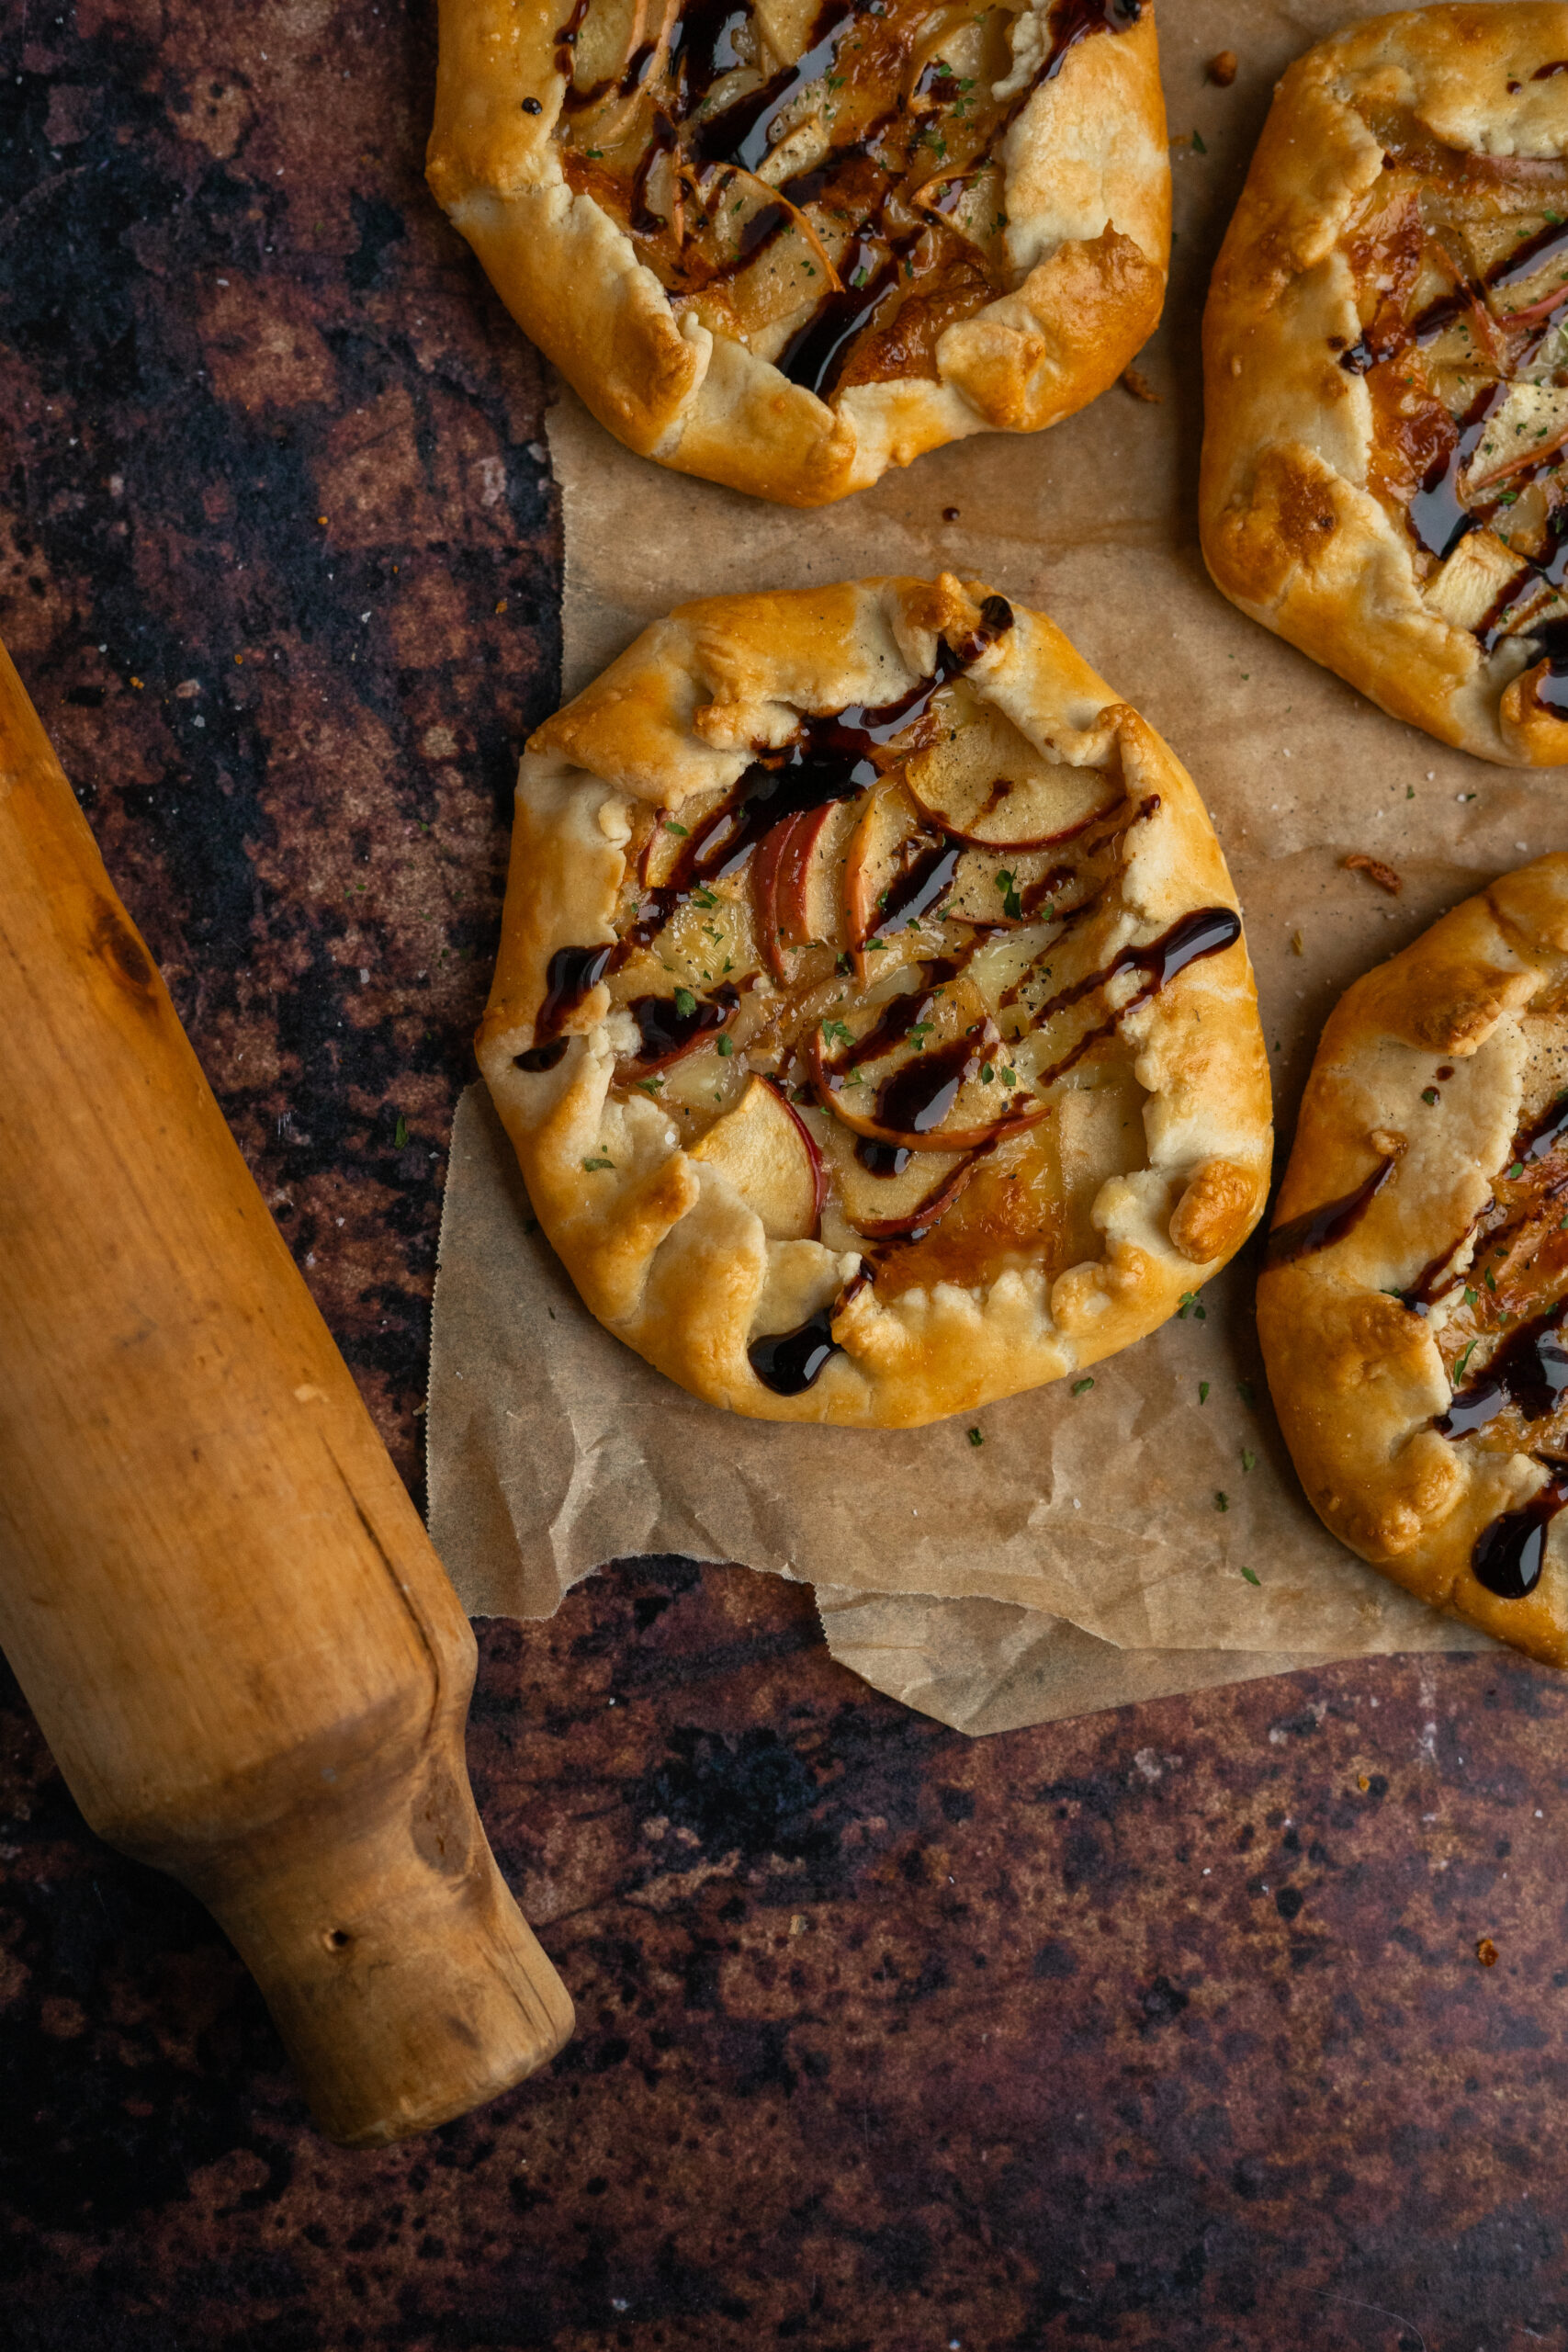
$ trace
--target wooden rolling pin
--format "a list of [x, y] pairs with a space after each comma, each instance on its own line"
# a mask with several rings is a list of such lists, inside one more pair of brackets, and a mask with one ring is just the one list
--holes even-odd
[[509, 2086], [555, 2053], [571, 2030], [571, 2003], [499, 1876], [467, 1781], [462, 1736], [477, 1658], [472, 1632], [342, 1360], [250, 1175], [4, 648], [0, 648], [0, 1639], [86, 1820], [112, 1844], [174, 1874], [209, 1905], [259, 1982], [323, 2132], [348, 2145], [375, 2145], [434, 2126]]

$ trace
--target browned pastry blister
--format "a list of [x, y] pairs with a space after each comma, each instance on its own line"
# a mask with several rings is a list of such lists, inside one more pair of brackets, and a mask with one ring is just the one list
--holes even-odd
[[1169, 174], [1152, 0], [441, 0], [438, 92], [427, 167], [432, 187], [520, 322], [622, 442], [668, 466], [797, 506], [830, 502], [942, 443], [987, 429], [1033, 431], [1059, 421], [1112, 383], [1156, 324], [1169, 261]]
[[1336, 1535], [1407, 1589], [1552, 1665], [1568, 1664], [1568, 854], [1551, 854], [1503, 877], [1349, 989], [1327, 1023], [1314, 1066], [1258, 1288], [1258, 1320], [1270, 1385], [1292, 1456], [1313, 1505]]
[[1270, 1159], [1269, 1074], [1235, 897], [1200, 796], [1167, 746], [1041, 616], [948, 576], [707, 600], [678, 608], [532, 738], [523, 762], [500, 959], [478, 1051], [544, 1227], [592, 1310], [619, 1337], [697, 1395], [750, 1416], [892, 1426], [919, 1423], [1081, 1369], [1153, 1329], [1232, 1256], [1261, 1214]]
[[1283, 77], [1214, 274], [1204, 325], [1206, 423], [1200, 503], [1203, 548], [1215, 582], [1241, 607], [1401, 718], [1484, 758], [1519, 766], [1568, 760], [1568, 12], [1558, 0], [1506, 0], [1504, 6], [1438, 6], [1360, 22], [1305, 55]]

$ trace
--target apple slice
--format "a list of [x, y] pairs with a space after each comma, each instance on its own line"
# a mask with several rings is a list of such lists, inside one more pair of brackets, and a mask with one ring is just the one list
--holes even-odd
[[959, 852], [946, 909], [957, 920], [980, 926], [1010, 928], [1030, 923], [1048, 922], [1082, 901], [1082, 869], [1047, 851], [1006, 853], [965, 848]]
[[715, 1121], [689, 1155], [717, 1168], [761, 1218], [768, 1239], [810, 1239], [817, 1232], [828, 1188], [821, 1154], [807, 1127], [780, 1090], [764, 1078], [753, 1075], [738, 1104]]
[[967, 1184], [979, 1160], [979, 1154], [921, 1153], [858, 1136], [833, 1118], [814, 1111], [809, 1116], [820, 1132], [820, 1148], [830, 1172], [838, 1206], [846, 1223], [867, 1239], [888, 1239], [924, 1233], [935, 1225]]
[[847, 851], [844, 876], [844, 908], [849, 944], [858, 978], [865, 984], [886, 967], [878, 954], [874, 970], [866, 954], [872, 940], [897, 941], [909, 928], [940, 912], [950, 892], [959, 855], [941, 834], [928, 831], [906, 793], [894, 784], [874, 792], [857, 823]]
[[[855, 1038], [839, 1020], [815, 1027], [804, 1044], [815, 1090], [821, 1103], [855, 1134], [920, 1153], [967, 1151], [1031, 1124], [1046, 1114], [1044, 1102], [1007, 1086], [1012, 1058], [973, 982], [962, 979], [924, 992], [916, 990], [860, 1010], [874, 1016]], [[1017, 1107], [992, 1108], [998, 1101]]]
[[838, 926], [834, 897], [820, 888], [821, 873], [831, 839], [844, 812], [841, 804], [829, 803], [787, 818], [761, 839], [752, 862], [757, 932], [763, 957], [774, 978], [787, 985], [793, 975], [791, 952], [814, 943], [835, 944]]
[[1049, 759], [991, 705], [976, 705], [970, 721], [908, 760], [903, 779], [920, 813], [952, 838], [977, 847], [1010, 852], [1044, 849], [1068, 840], [1114, 808], [1124, 796], [1121, 779], [1094, 767], [1076, 767]]

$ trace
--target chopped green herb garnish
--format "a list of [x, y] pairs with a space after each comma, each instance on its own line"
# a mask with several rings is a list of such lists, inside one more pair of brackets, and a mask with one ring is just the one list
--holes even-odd
[[1470, 1357], [1478, 1342], [1472, 1339], [1455, 1361], [1452, 1376], [1453, 1383], [1457, 1383], [1462, 1375]]
[[1191, 135], [1191, 144], [1193, 152], [1200, 154], [1206, 154], [1208, 151], [1205, 143], [1195, 129]]
[[829, 1020], [821, 1023], [821, 1034], [825, 1041], [830, 1044], [850, 1045], [853, 1043], [853, 1035], [846, 1023], [836, 1020]]
[[1086, 1376], [1072, 1385], [1072, 1393], [1075, 1397], [1091, 1389], [1095, 1385], [1093, 1376]]
[[410, 1139], [409, 1131], [403, 1115], [399, 1112], [396, 1120], [393, 1141], [396, 1148], [405, 1148]]
[[615, 1164], [608, 1157], [597, 1156], [584, 1159], [581, 1164], [585, 1171], [591, 1171], [613, 1169]]
[[982, 1083], [987, 1085], [994, 1081], [995, 1072], [992, 1064], [987, 1063], [982, 1065], [980, 1075]]
[[968, 1442], [972, 1447], [978, 1447], [983, 1444], [984, 1439], [981, 1430], [976, 1427], [971, 1427], [967, 1432]]
[[662, 820], [663, 829], [673, 835], [682, 838], [689, 838], [689, 830], [670, 817], [666, 817]]
[[637, 1090], [649, 1092], [651, 1096], [656, 1097], [665, 1083], [663, 1075], [655, 1075], [635, 1081]]
[[1516, 1161], [1507, 1170], [1508, 1181], [1518, 1181], [1524, 1173], [1522, 1162]]
[[1240, 1575], [1251, 1585], [1260, 1589], [1260, 1580], [1250, 1567], [1243, 1566], [1240, 1570]]
[[1239, 1379], [1236, 1383], [1237, 1393], [1245, 1405], [1250, 1408], [1254, 1402], [1254, 1390], [1250, 1380]]
[[723, 1057], [731, 1057], [734, 1052], [732, 1040], [726, 1035], [721, 1035], [716, 1042], [717, 1052]]
[[1227, 1512], [1230, 1507], [1228, 1495], [1223, 1490], [1215, 1490], [1214, 1501], [1216, 1510], [1222, 1512]]
[[682, 1017], [689, 1017], [696, 1012], [698, 1000], [693, 991], [678, 985], [673, 993], [673, 1001], [677, 1013]]
[[1199, 1401], [1201, 1405], [1206, 1404], [1207, 1398], [1210, 1392], [1211, 1384], [1206, 1381], [1201, 1381], [1198, 1385]]
[[1021, 920], [1022, 916], [1021, 901], [1014, 886], [1014, 875], [1009, 870], [1000, 870], [995, 877], [996, 886], [1002, 895], [1004, 915], [1010, 920]]
[[1255, 1453], [1247, 1448], [1242, 1448], [1240, 1457], [1244, 1473], [1249, 1472], [1256, 1464], [1257, 1457]]
[[1423, 1090], [1421, 1098], [1424, 1102], [1429, 1106], [1435, 1105], [1438, 1100], [1438, 1091], [1436, 1086], [1429, 1086]]

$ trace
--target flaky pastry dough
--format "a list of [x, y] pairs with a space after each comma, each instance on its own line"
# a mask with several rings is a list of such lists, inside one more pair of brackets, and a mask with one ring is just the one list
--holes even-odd
[[1558, 1319], [1568, 1301], [1568, 854], [1551, 854], [1520, 869], [1450, 911], [1408, 948], [1355, 983], [1328, 1019], [1309, 1080], [1257, 1296], [1261, 1341], [1282, 1430], [1310, 1500], [1334, 1534], [1407, 1590], [1551, 1664], [1568, 1664], [1568, 1523], [1554, 1517], [1567, 1492], [1557, 1467], [1568, 1451], [1568, 1345], [1558, 1348]]
[[1204, 323], [1206, 424], [1199, 508], [1203, 548], [1213, 580], [1235, 603], [1403, 719], [1486, 759], [1520, 766], [1568, 760], [1568, 6], [1556, 0], [1509, 0], [1507, 6], [1437, 6], [1360, 22], [1307, 53], [1283, 76], [1213, 277]]
[[694, 602], [657, 624], [529, 741], [522, 764], [501, 952], [477, 1050], [543, 1227], [592, 1311], [615, 1334], [697, 1396], [752, 1417], [893, 1426], [917, 1424], [1083, 1369], [1155, 1329], [1234, 1255], [1262, 1211], [1270, 1163], [1269, 1088], [1254, 987], [1232, 886], [1199, 794], [1166, 744], [1043, 617], [946, 575]]
[[1169, 170], [1152, 0], [1005, 0], [1001, 6], [845, 0], [441, 0], [438, 83], [427, 176], [516, 319], [626, 446], [672, 468], [799, 507], [831, 502], [943, 443], [985, 430], [1036, 431], [1078, 410], [1114, 380], [1156, 324], [1169, 261]]

